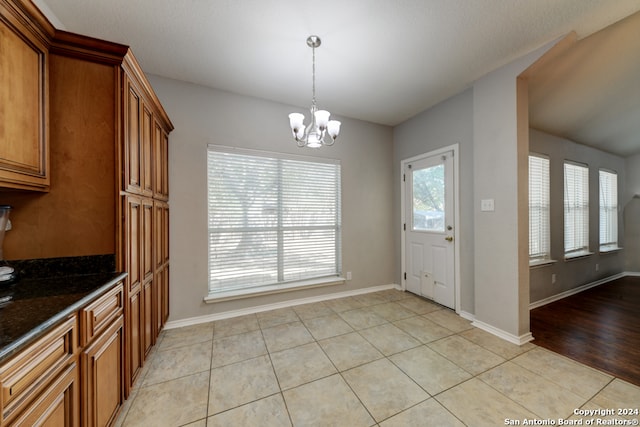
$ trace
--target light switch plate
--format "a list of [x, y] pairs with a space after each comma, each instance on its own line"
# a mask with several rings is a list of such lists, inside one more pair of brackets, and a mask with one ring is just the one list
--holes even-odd
[[482, 199], [481, 202], [481, 211], [494, 211], [494, 199]]

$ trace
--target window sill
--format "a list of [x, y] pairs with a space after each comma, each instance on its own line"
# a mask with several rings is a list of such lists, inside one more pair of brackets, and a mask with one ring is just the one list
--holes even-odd
[[346, 280], [344, 277], [332, 277], [299, 281], [283, 284], [277, 284], [247, 289], [242, 289], [211, 294], [204, 297], [205, 303], [214, 303], [232, 300], [248, 298], [265, 295], [292, 291], [320, 287], [344, 284]]
[[565, 255], [564, 260], [567, 261], [571, 261], [591, 256], [595, 254], [594, 252], [586, 251], [582, 251], [584, 252], [579, 252], [568, 255]]
[[539, 260], [533, 261], [529, 263], [530, 268], [535, 268], [542, 267], [550, 265], [557, 263], [557, 260], [547, 259], [543, 260]]
[[598, 251], [602, 254], [614, 253], [623, 250], [623, 248], [621, 247], [616, 246], [614, 247], [601, 247]]

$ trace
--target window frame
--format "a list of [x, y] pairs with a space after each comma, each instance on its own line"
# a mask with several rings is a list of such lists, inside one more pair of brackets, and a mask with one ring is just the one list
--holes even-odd
[[[529, 171], [528, 175], [529, 183], [529, 265], [532, 267], [549, 264], [555, 262], [551, 256], [551, 217], [550, 212], [551, 208], [550, 191], [551, 193], [550, 178], [550, 170], [551, 160], [549, 156], [541, 153], [529, 152]], [[538, 209], [539, 212], [537, 216], [541, 223], [541, 227], [538, 227], [537, 233], [532, 228], [534, 221], [532, 221], [532, 184], [539, 188], [538, 192], [543, 200], [538, 204], [542, 205]], [[546, 176], [542, 177], [542, 182], [539, 183], [535, 182], [532, 176], [532, 159], [539, 159], [547, 162], [541, 168], [547, 167], [542, 172], [546, 172]], [[537, 239], [540, 246], [545, 246], [532, 255], [532, 234], [538, 234], [543, 232], [545, 235]], [[543, 212], [546, 208], [546, 214]]]
[[[589, 231], [590, 217], [589, 213], [590, 207], [589, 193], [590, 189], [589, 183], [590, 169], [588, 164], [573, 161], [569, 160], [565, 160], [563, 164], [563, 189], [564, 251], [564, 259], [568, 260], [594, 254], [590, 250], [590, 235]], [[579, 199], [577, 194], [573, 193], [573, 206], [569, 208], [568, 193], [568, 176], [567, 172], [568, 168], [571, 169], [579, 168], [583, 170], [584, 182], [580, 183], [583, 188]], [[571, 226], [573, 230], [572, 237], [579, 241], [568, 248], [567, 242], [568, 236], [568, 224], [569, 217], [573, 218], [574, 222]], [[576, 223], [575, 219], [580, 219], [576, 213], [581, 213], [582, 225], [581, 230], [575, 232]], [[568, 212], [568, 209], [573, 209], [573, 212]], [[578, 182], [573, 188], [576, 189]], [[574, 174], [574, 181], [576, 177]]]
[[[619, 199], [618, 194], [619, 185], [618, 172], [604, 168], [600, 168], [598, 172], [598, 186], [599, 212], [598, 216], [599, 234], [599, 252], [610, 252], [620, 249], [618, 239], [619, 235], [618, 222]], [[611, 198], [609, 206], [603, 206], [603, 174], [615, 177], [613, 188], [610, 188], [608, 193], [611, 194]], [[608, 228], [614, 228], [605, 234], [610, 234], [613, 240], [603, 242], [603, 210], [608, 208], [609, 212], [604, 214], [604, 217], [612, 220], [612, 224], [610, 223]]]
[[[208, 255], [207, 259], [208, 283], [206, 302], [215, 302], [264, 294], [283, 292], [298, 289], [343, 283], [341, 251], [342, 213], [341, 165], [339, 160], [296, 155], [209, 144], [207, 148], [207, 203]], [[225, 155], [236, 156], [236, 161], [242, 160], [242, 156], [246, 156], [248, 161], [256, 162], [277, 170], [277, 176], [270, 185], [269, 191], [277, 193], [278, 200], [277, 207], [269, 210], [270, 214], [274, 212], [277, 218], [276, 224], [269, 226], [260, 225], [253, 229], [245, 224], [231, 229], [237, 234], [267, 231], [277, 235], [276, 261], [277, 279], [252, 285], [248, 279], [245, 285], [237, 283], [216, 289], [213, 279], [212, 267], [215, 263], [212, 252], [212, 233], [222, 234], [230, 229], [227, 225], [223, 227], [212, 227], [212, 193], [212, 159], [217, 155], [218, 162]], [[305, 167], [305, 163], [316, 164], [321, 173], [333, 174], [335, 192], [331, 197], [335, 197], [335, 204], [330, 207], [335, 210], [335, 217], [331, 225], [313, 225], [306, 227], [298, 224], [288, 227], [282, 223], [286, 213], [282, 200], [283, 188], [287, 186], [284, 169], [290, 167]], [[330, 273], [309, 277], [302, 276], [289, 280], [284, 280], [285, 251], [284, 246], [284, 234], [308, 230], [315, 232], [326, 229], [334, 229], [335, 233], [330, 241], [334, 248], [335, 270]], [[257, 221], [264, 221], [264, 208], [261, 214], [254, 214]], [[316, 248], [304, 240], [306, 248]], [[326, 169], [322, 165], [332, 165], [336, 168]], [[255, 191], [259, 186], [250, 186], [250, 191]], [[258, 264], [265, 258], [258, 258], [254, 261]], [[271, 259], [270, 271], [275, 267]], [[312, 169], [312, 164], [304, 169]], [[248, 214], [245, 210], [243, 218]], [[297, 244], [302, 240], [296, 240]]]

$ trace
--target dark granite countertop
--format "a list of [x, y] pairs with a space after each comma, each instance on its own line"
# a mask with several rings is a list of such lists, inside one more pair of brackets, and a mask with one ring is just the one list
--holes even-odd
[[12, 285], [6, 285], [0, 289], [0, 295], [11, 295], [11, 301], [1, 306], [0, 311], [0, 364], [33, 341], [71, 314], [106, 292], [116, 283], [126, 277], [126, 273], [110, 272], [101, 272], [93, 274], [62, 275], [44, 278], [25, 278]]

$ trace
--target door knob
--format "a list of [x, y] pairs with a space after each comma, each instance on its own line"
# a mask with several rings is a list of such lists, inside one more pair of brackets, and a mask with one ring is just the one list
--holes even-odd
[[449, 236], [445, 237], [445, 240], [449, 242], [452, 242], [453, 241], [453, 237], [452, 236]]

